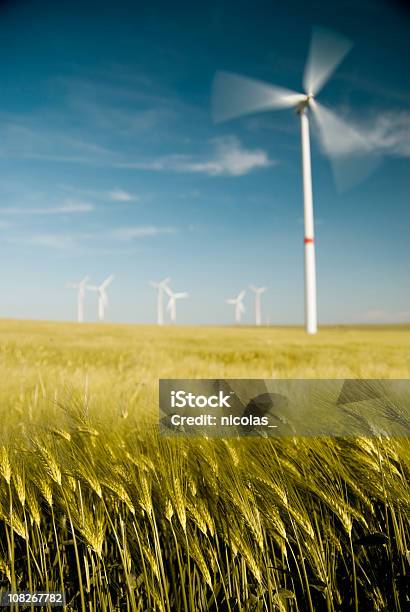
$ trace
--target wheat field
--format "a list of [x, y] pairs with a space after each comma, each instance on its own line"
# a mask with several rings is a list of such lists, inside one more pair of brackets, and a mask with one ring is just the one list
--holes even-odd
[[0, 591], [64, 591], [67, 610], [95, 612], [117, 610], [143, 611], [354, 610], [405, 610], [408, 605], [410, 444], [408, 438], [307, 439], [299, 438], [214, 440], [158, 437], [156, 429], [158, 378], [410, 378], [410, 326], [323, 328], [316, 337], [307, 337], [300, 328], [225, 328], [98, 325], [2, 320], [0, 324]]

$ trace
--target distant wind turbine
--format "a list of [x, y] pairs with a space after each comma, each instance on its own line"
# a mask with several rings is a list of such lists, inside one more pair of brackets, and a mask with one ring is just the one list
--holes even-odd
[[315, 251], [314, 244], [314, 228], [309, 123], [311, 113], [316, 122], [324, 150], [330, 157], [335, 169], [336, 162], [334, 148], [336, 146], [342, 159], [352, 153], [369, 153], [369, 145], [363, 136], [334, 113], [316, 101], [316, 97], [351, 48], [353, 44], [341, 36], [322, 30], [315, 30], [312, 37], [310, 48], [304, 71], [303, 82], [304, 93], [300, 93], [226, 72], [218, 72], [215, 77], [213, 91], [213, 114], [215, 121], [224, 121], [256, 112], [290, 108], [295, 109], [300, 118], [304, 213], [305, 289], [305, 328], [310, 335], [317, 332], [316, 279]]
[[77, 289], [77, 321], [81, 324], [84, 320], [84, 299], [85, 295], [86, 285], [89, 279], [89, 276], [85, 276], [80, 282], [76, 283], [69, 283], [67, 288]]
[[163, 304], [164, 292], [171, 279], [170, 278], [166, 278], [158, 282], [150, 281], [150, 285], [157, 290], [157, 325], [163, 325], [164, 321], [164, 308]]
[[243, 313], [245, 312], [245, 308], [243, 302], [246, 292], [245, 290], [242, 290], [238, 295], [236, 298], [234, 298], [226, 300], [227, 303], [235, 306], [235, 321], [237, 324], [240, 323], [241, 318]]
[[176, 321], [176, 301], [179, 299], [184, 299], [189, 297], [189, 294], [185, 292], [174, 293], [168, 286], [165, 286], [165, 291], [168, 295], [169, 299], [167, 306], [167, 310], [169, 311], [171, 320], [174, 324]]
[[111, 283], [114, 279], [114, 275], [110, 275], [98, 286], [90, 285], [86, 287], [88, 289], [92, 291], [96, 291], [98, 294], [98, 317], [100, 321], [104, 321], [105, 315], [105, 310], [108, 306], [108, 297], [106, 291], [107, 288]]
[[258, 326], [262, 325], [261, 324], [262, 319], [261, 312], [261, 297], [262, 293], [266, 292], [267, 288], [268, 287], [256, 287], [252, 285], [250, 285], [250, 289], [255, 293], [255, 324]]

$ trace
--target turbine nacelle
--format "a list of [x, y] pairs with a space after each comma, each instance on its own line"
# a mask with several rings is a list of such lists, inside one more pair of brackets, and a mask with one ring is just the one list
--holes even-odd
[[106, 290], [111, 283], [114, 279], [114, 275], [110, 275], [99, 285], [87, 285], [86, 288], [87, 289], [98, 293], [98, 316], [100, 321], [103, 321], [105, 317], [105, 308], [108, 307], [108, 298]]
[[171, 279], [168, 277], [158, 282], [150, 281], [149, 283], [152, 287], [160, 290], [164, 290], [167, 286]]
[[239, 323], [241, 319], [242, 314], [245, 312], [245, 307], [243, 303], [243, 300], [247, 291], [243, 290], [234, 298], [230, 298], [225, 301], [229, 304], [234, 305], [235, 309], [235, 319], [236, 323]]
[[171, 321], [174, 322], [176, 321], [176, 303], [178, 299], [185, 299], [189, 297], [189, 294], [186, 292], [178, 292], [176, 293], [171, 290], [169, 286], [165, 285], [164, 289], [167, 294], [169, 298], [168, 303], [166, 308], [170, 315]]
[[313, 105], [314, 99], [314, 95], [311, 93], [306, 95], [304, 99], [297, 105], [296, 109], [296, 113], [299, 114], [304, 113], [307, 109]]

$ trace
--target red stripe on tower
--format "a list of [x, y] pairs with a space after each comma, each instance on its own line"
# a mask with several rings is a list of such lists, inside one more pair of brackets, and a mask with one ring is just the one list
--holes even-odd
[[314, 238], [310, 238], [306, 237], [304, 239], [304, 243], [307, 244], [313, 244], [314, 242]]

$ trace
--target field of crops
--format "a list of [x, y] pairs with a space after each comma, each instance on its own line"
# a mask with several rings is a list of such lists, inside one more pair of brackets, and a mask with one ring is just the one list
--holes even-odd
[[229, 611], [288, 610], [407, 610], [410, 556], [409, 510], [410, 439], [219, 439], [159, 438], [156, 431], [158, 378], [410, 378], [410, 326], [329, 328], [310, 338], [297, 328], [197, 328], [70, 324], [0, 321], [0, 591], [65, 591], [68, 610], [108, 611], [115, 610]]

